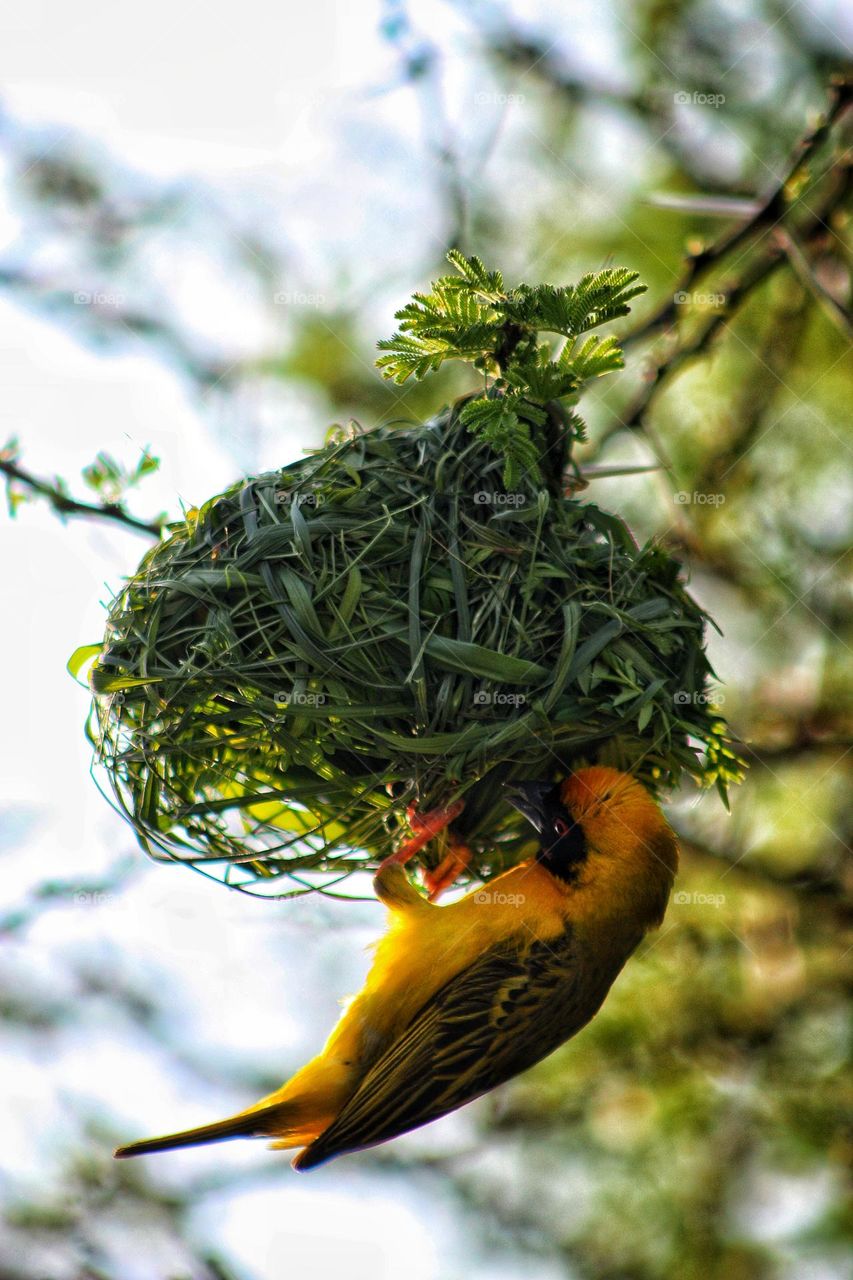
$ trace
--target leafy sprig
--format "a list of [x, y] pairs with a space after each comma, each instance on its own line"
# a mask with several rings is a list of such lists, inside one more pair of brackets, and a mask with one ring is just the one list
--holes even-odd
[[101, 500], [112, 505], [122, 504], [128, 491], [136, 486], [149, 475], [154, 473], [159, 469], [160, 461], [145, 448], [141, 452], [139, 459], [132, 467], [127, 467], [104, 451], [99, 451], [94, 461], [82, 470], [83, 479], [87, 486], [97, 494]]
[[99, 453], [93, 463], [83, 469], [83, 482], [99, 497], [97, 502], [81, 501], [72, 495], [68, 482], [59, 475], [47, 480], [36, 476], [22, 466], [19, 441], [13, 437], [0, 448], [0, 480], [5, 481], [8, 512], [13, 518], [22, 504], [35, 499], [44, 499], [60, 518], [71, 516], [109, 520], [141, 533], [159, 537], [166, 525], [166, 517], [162, 514], [148, 521], [130, 514], [125, 505], [126, 493], [159, 468], [159, 460], [144, 449], [138, 462], [130, 469], [103, 452]]
[[[508, 290], [499, 271], [489, 271], [480, 259], [452, 250], [446, 255], [457, 273], [434, 280], [429, 293], [417, 293], [395, 316], [400, 322], [398, 332], [377, 344], [383, 353], [376, 361], [384, 376], [402, 385], [410, 376], [420, 380], [450, 359], [462, 359], [484, 374], [484, 389], [465, 403], [460, 415], [471, 431], [482, 436], [505, 459], [504, 484], [510, 489], [524, 471], [538, 477], [538, 460], [543, 451], [538, 435], [551, 416], [557, 416], [564, 440], [564, 452], [585, 433], [583, 419], [573, 410], [585, 382], [623, 366], [622, 352], [614, 338], [585, 333], [630, 311], [630, 301], [646, 289], [627, 268], [610, 268], [583, 276], [576, 285], [520, 285]], [[558, 335], [558, 351], [538, 337], [542, 332]]]

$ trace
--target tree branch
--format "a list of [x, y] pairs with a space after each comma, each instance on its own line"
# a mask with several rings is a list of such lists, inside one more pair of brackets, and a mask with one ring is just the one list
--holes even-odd
[[[655, 398], [678, 370], [707, 351], [714, 338], [730, 321], [752, 293], [791, 258], [784, 237], [786, 230], [770, 237], [764, 247], [751, 255], [746, 266], [723, 294], [723, 303], [687, 341], [674, 342], [648, 373], [644, 384], [622, 414], [603, 429], [584, 461], [597, 460], [610, 438], [624, 430], [646, 429], [644, 418]], [[833, 85], [829, 108], [821, 123], [798, 144], [782, 179], [745, 224], [689, 258], [679, 289], [641, 326], [620, 340], [624, 348], [661, 335], [673, 326], [681, 294], [688, 293], [698, 280], [748, 241], [774, 229], [787, 185], [828, 135], [831, 128], [853, 101], [853, 79]], [[853, 185], [853, 163], [848, 155], [833, 170], [831, 187], [797, 232], [798, 241], [806, 245], [826, 232], [828, 220], [837, 209], [844, 207]]]
[[0, 456], [0, 471], [6, 478], [7, 487], [11, 491], [12, 485], [17, 484], [30, 493], [45, 499], [57, 514], [64, 517], [73, 516], [106, 520], [123, 526], [137, 533], [160, 537], [166, 525], [165, 517], [147, 522], [132, 515], [119, 503], [89, 503], [72, 498], [55, 484], [39, 478], [24, 469], [13, 459]]
[[817, 276], [803, 248], [793, 234], [783, 228], [778, 228], [775, 233], [795, 273], [807, 289], [811, 292], [831, 321], [839, 330], [848, 342], [853, 342], [853, 316], [824, 286]]
[[671, 327], [677, 316], [678, 294], [691, 292], [699, 280], [731, 253], [762, 233], [769, 231], [787, 213], [787, 189], [797, 174], [808, 162], [827, 138], [835, 125], [853, 103], [853, 78], [838, 77], [831, 83], [826, 111], [816, 126], [797, 143], [782, 176], [764, 197], [756, 211], [741, 225], [695, 253], [689, 254], [686, 260], [687, 266], [678, 289], [642, 326], [625, 336], [620, 343], [624, 349], [650, 336], [656, 331]]

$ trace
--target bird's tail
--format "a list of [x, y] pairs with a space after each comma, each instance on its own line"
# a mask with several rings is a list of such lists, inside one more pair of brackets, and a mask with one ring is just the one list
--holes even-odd
[[139, 1141], [120, 1147], [114, 1152], [114, 1156], [121, 1159], [161, 1151], [222, 1141], [240, 1137], [270, 1137], [281, 1136], [292, 1124], [295, 1108], [292, 1102], [277, 1102], [235, 1115], [216, 1122], [171, 1134]]

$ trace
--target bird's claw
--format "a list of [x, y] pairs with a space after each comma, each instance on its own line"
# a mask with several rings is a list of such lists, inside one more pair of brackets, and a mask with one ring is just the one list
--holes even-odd
[[465, 844], [452, 844], [450, 851], [435, 870], [424, 872], [423, 881], [428, 893], [429, 901], [433, 902], [447, 889], [451, 887], [468, 866], [472, 856], [471, 851]]
[[462, 811], [465, 802], [460, 800], [447, 807], [433, 810], [425, 814], [419, 814], [410, 807], [407, 811], [407, 817], [414, 834], [380, 864], [379, 871], [387, 866], [396, 864], [405, 865], [413, 857], [432, 839], [441, 833]]
[[[457, 818], [464, 808], [464, 803], [461, 799], [446, 807], [435, 809], [421, 815], [411, 805], [407, 811], [407, 819], [414, 834], [380, 864], [376, 877], [381, 877], [384, 871], [393, 866], [403, 866], [419, 853], [422, 848], [443, 831]], [[423, 879], [431, 902], [452, 884], [467, 864], [471, 856], [466, 847], [460, 844], [455, 844], [452, 839], [450, 851], [435, 871], [424, 873]]]

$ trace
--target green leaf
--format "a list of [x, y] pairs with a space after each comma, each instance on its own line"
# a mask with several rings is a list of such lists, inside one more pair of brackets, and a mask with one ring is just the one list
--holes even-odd
[[492, 399], [482, 397], [471, 400], [463, 406], [459, 418], [472, 432], [481, 434], [509, 432], [518, 425], [518, 417], [513, 400], [509, 396]]
[[[480, 258], [452, 249], [447, 256], [456, 273], [436, 279], [428, 292], [418, 292], [397, 314], [400, 330], [377, 344], [381, 353], [376, 362], [383, 375], [399, 384], [437, 371], [447, 359], [462, 359], [486, 376], [485, 391], [463, 409], [465, 424], [504, 458], [504, 484], [510, 489], [525, 471], [539, 477], [538, 459], [547, 449], [552, 469], [565, 465], [572, 443], [585, 437], [583, 420], [571, 410], [585, 382], [622, 366], [622, 354], [615, 338], [592, 336], [580, 342], [580, 335], [628, 312], [630, 300], [643, 291], [635, 272], [621, 267], [584, 275], [574, 286], [520, 284], [507, 292], [501, 272], [489, 270]], [[562, 454], [553, 452], [554, 440], [541, 438], [554, 404], [562, 405]], [[548, 344], [537, 340], [540, 333], [553, 333], [567, 339], [556, 360]]]
[[520, 421], [518, 398], [507, 395], [492, 398], [485, 396], [469, 400], [461, 410], [460, 419], [473, 434], [480, 435], [504, 460], [503, 482], [508, 490], [512, 489], [525, 473], [537, 481], [539, 476], [538, 462], [540, 451], [531, 438], [529, 426]]
[[579, 384], [589, 379], [623, 367], [624, 362], [621, 350], [612, 336], [603, 339], [598, 335], [591, 335], [578, 346], [576, 343], [567, 344], [558, 361], [559, 367], [568, 369]]
[[473, 643], [433, 635], [425, 642], [424, 651], [433, 662], [450, 670], [489, 679], [506, 684], [532, 684], [544, 680], [549, 674], [547, 668], [539, 664], [515, 657], [509, 656]]
[[103, 642], [94, 644], [83, 645], [74, 650], [66, 665], [66, 669], [73, 678], [77, 681], [81, 671], [85, 665], [102, 652]]
[[548, 712], [556, 704], [568, 680], [577, 642], [581, 618], [581, 610], [577, 602], [573, 601], [563, 606], [564, 633], [560, 652], [554, 672], [551, 687], [542, 701], [543, 711]]
[[[574, 679], [587, 672], [596, 657], [622, 630], [622, 624], [617, 618], [606, 623], [583, 643], [577, 651], [569, 669], [569, 678]], [[590, 687], [587, 682], [586, 688]]]
[[499, 271], [489, 272], [479, 257], [473, 256], [469, 258], [456, 249], [451, 249], [447, 254], [447, 258], [467, 281], [482, 293], [491, 296], [501, 296], [503, 289], [503, 277]]
[[125, 675], [110, 673], [108, 669], [96, 665], [92, 670], [90, 681], [93, 691], [98, 694], [119, 693], [129, 689], [160, 683], [161, 677], [133, 677]]

